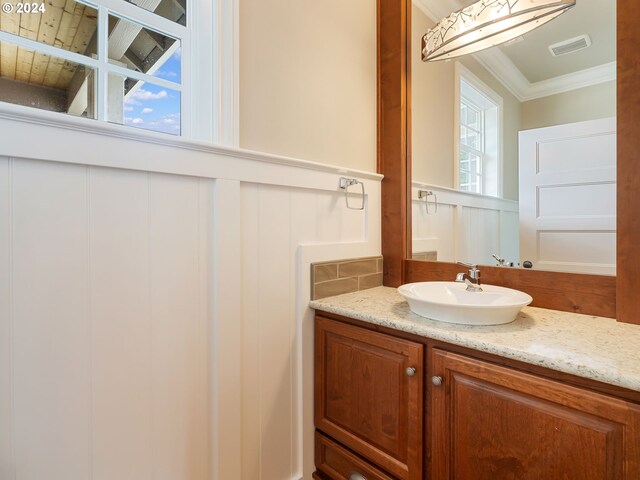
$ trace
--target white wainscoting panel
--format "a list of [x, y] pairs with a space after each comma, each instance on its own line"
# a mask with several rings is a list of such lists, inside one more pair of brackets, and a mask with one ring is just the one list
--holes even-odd
[[[11, 107], [9, 113], [0, 111], [0, 219], [0, 480], [301, 480], [313, 472], [313, 322], [310, 308], [310, 262], [380, 255], [380, 174], [153, 135], [139, 135], [113, 125], [95, 126], [43, 112], [34, 117]], [[350, 211], [338, 186], [340, 175], [362, 179], [367, 193], [365, 211]]]
[[413, 253], [422, 252], [437, 252], [437, 257], [438, 261], [455, 261], [456, 255], [456, 206], [441, 202], [438, 206], [437, 213], [434, 206], [430, 205], [429, 210], [430, 213], [427, 213], [424, 200], [414, 200], [412, 203], [412, 240]]
[[295, 165], [281, 184], [226, 180], [0, 156], [0, 454], [1, 480], [145, 480], [228, 480], [297, 480], [313, 471], [312, 364], [313, 332], [309, 302], [310, 262], [380, 254], [380, 179], [364, 179], [367, 192], [365, 211], [347, 210], [336, 172], [318, 171], [315, 180], [304, 167], [305, 187], [300, 187]]
[[87, 167], [58, 165], [11, 159], [10, 163], [11, 227], [11, 320], [13, 431], [13, 447], [17, 479], [34, 479], [45, 478], [58, 480], [87, 478], [90, 474], [92, 461], [91, 436], [91, 414], [90, 327], [87, 317], [89, 309], [88, 255], [89, 251]]
[[207, 293], [201, 270], [209, 266], [201, 257], [201, 242], [205, 241], [211, 208], [201, 201], [209, 196], [212, 180], [2, 157], [1, 161], [0, 256], [3, 260], [0, 287], [1, 320], [0, 416], [0, 476], [3, 480], [158, 479], [209, 479], [209, 415], [208, 318], [201, 302]]
[[12, 289], [12, 281], [11, 274], [12, 270], [10, 225], [12, 224], [11, 207], [11, 173], [10, 168], [11, 164], [8, 158], [0, 156], [0, 427], [0, 478], [14, 479], [13, 405], [12, 386], [13, 380], [12, 369], [13, 371], [12, 329], [13, 317], [11, 305]]
[[[242, 479], [271, 480], [301, 478], [303, 467], [303, 452], [312, 446], [312, 438], [303, 438], [303, 409], [312, 407], [312, 398], [302, 405], [303, 369], [308, 382], [312, 382], [312, 369], [304, 367], [299, 350], [305, 341], [296, 305], [309, 303], [309, 290], [300, 298], [301, 289], [310, 282], [309, 265], [299, 273], [295, 255], [302, 244], [334, 244], [335, 259], [340, 258], [340, 245], [358, 242], [363, 245], [370, 241], [374, 251], [379, 252], [379, 232], [369, 233], [370, 211], [379, 212], [379, 206], [362, 211], [346, 210], [343, 192], [241, 183], [242, 252], [241, 258], [242, 280], [242, 366], [243, 456]], [[361, 246], [352, 256], [365, 256], [369, 251]], [[373, 196], [379, 204], [379, 185]], [[307, 330], [305, 338], [313, 334]]]
[[[412, 247], [414, 253], [420, 252], [437, 251], [437, 261], [453, 262], [458, 261], [488, 265], [496, 264], [491, 254], [496, 254], [504, 258], [509, 262], [519, 262], [519, 238], [518, 201], [472, 194], [448, 188], [414, 182], [412, 192]], [[432, 191], [435, 195], [429, 196], [429, 211], [425, 207], [425, 199], [418, 199], [418, 190]], [[438, 205], [436, 210], [434, 203], [436, 196]]]
[[92, 410], [94, 465], [94, 478], [105, 479], [119, 474], [127, 477], [147, 478], [152, 470], [152, 414], [150, 406], [152, 402], [152, 372], [150, 296], [149, 273], [149, 174], [105, 169], [91, 169], [88, 174], [90, 216], [88, 228], [90, 232], [90, 311], [87, 320], [90, 330], [93, 412]]
[[[491, 265], [495, 263], [492, 254], [502, 255], [500, 228], [500, 211], [489, 209], [469, 207], [462, 207], [460, 210], [460, 227], [459, 231], [464, 233], [459, 236], [459, 261], [478, 264]], [[517, 235], [513, 235], [513, 242], [515, 245]]]

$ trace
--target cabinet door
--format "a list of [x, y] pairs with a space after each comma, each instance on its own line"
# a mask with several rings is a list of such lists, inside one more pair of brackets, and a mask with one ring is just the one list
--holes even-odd
[[637, 405], [593, 392], [434, 348], [430, 373], [443, 379], [440, 385], [430, 385], [431, 445], [430, 470], [432, 479], [481, 480], [633, 480], [640, 479], [640, 410]]
[[422, 464], [423, 400], [423, 345], [321, 317], [316, 317], [315, 388], [315, 422], [319, 429], [400, 479], [420, 479]]

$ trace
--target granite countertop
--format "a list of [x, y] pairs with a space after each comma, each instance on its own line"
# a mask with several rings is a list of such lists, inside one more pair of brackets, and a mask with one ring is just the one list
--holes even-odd
[[487, 326], [474, 326], [451, 324], [428, 319], [412, 313], [406, 301], [393, 287], [375, 287], [367, 290], [311, 301], [312, 308], [352, 318], [366, 322], [478, 350], [619, 386], [640, 392], [640, 326], [620, 323], [612, 319], [531, 307], [524, 307], [514, 322], [505, 325]]

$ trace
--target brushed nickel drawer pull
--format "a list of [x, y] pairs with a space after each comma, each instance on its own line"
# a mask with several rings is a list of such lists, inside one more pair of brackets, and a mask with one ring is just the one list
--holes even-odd
[[349, 480], [367, 480], [367, 478], [363, 475], [357, 472], [351, 472], [349, 475]]

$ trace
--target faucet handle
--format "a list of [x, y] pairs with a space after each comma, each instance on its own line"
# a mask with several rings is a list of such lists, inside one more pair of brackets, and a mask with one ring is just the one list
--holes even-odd
[[462, 266], [464, 266], [470, 269], [471, 270], [477, 270], [478, 265], [477, 264], [473, 264], [457, 261], [456, 263]]

